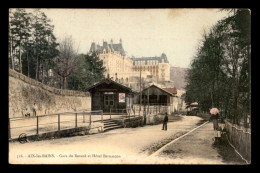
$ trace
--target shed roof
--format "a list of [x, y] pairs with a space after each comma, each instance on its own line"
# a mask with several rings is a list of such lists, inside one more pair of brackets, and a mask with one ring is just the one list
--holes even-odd
[[163, 89], [169, 92], [169, 93], [176, 94], [177, 94], [177, 89], [175, 88], [161, 88]]
[[151, 87], [155, 87], [163, 91], [164, 92], [165, 92], [170, 95], [172, 96], [176, 96], [177, 92], [176, 88], [161, 88], [153, 84], [152, 85], [144, 89], [143, 90], [142, 92], [146, 90]]
[[88, 88], [85, 90], [89, 91], [99, 86], [100, 85], [105, 84], [103, 83], [110, 84], [111, 83], [119, 86], [120, 87], [121, 87], [132, 93], [135, 93], [135, 91], [134, 91], [130, 88], [124, 85], [112, 80], [113, 79], [107, 78], [105, 79], [104, 79]]

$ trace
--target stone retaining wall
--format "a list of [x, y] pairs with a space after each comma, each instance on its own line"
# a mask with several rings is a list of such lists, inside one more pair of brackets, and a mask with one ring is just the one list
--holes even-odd
[[9, 68], [9, 118], [22, 117], [28, 112], [32, 115], [32, 107], [35, 102], [38, 108], [37, 111], [37, 115], [42, 115], [56, 113], [65, 112], [78, 111], [86, 109], [91, 109], [91, 98], [89, 92], [84, 92], [69, 90], [62, 90], [51, 87], [43, 84], [37, 81], [15, 71]]

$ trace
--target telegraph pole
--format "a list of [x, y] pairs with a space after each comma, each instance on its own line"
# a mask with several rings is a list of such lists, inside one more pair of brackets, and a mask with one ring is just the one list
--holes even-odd
[[141, 111], [142, 97], [141, 84], [142, 83], [141, 80], [141, 71], [142, 69], [140, 67], [140, 103], [139, 114], [139, 116]]
[[149, 98], [149, 86], [148, 89], [148, 97], [147, 95], [148, 103], [148, 113], [150, 111], [149, 108], [149, 103], [150, 105]]

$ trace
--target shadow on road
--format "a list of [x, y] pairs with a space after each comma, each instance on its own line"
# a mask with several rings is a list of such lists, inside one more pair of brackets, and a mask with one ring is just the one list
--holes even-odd
[[223, 162], [228, 163], [242, 164], [246, 164], [246, 162], [241, 159], [241, 158], [228, 143], [226, 134], [222, 134], [221, 138], [215, 140], [213, 144], [212, 143], [212, 147], [216, 149], [220, 156], [223, 160]]

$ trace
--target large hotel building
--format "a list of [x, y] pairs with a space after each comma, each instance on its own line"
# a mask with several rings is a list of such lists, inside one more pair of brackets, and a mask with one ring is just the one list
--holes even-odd
[[142, 77], [146, 83], [154, 83], [158, 85], [165, 85], [163, 86], [169, 85], [173, 86], [173, 82], [170, 79], [170, 65], [167, 59], [167, 57], [164, 53], [159, 57], [149, 57], [133, 58], [127, 57], [124, 49], [123, 48], [122, 42], [121, 38], [118, 44], [114, 44], [112, 39], [109, 43], [104, 40], [102, 46], [93, 42], [92, 43], [90, 48], [89, 53], [93, 53], [94, 52], [98, 53], [100, 59], [103, 60], [103, 63], [106, 69], [105, 76], [109, 76], [111, 78], [132, 88], [137, 90], [139, 86], [140, 75], [140, 71], [142, 76]]
[[159, 57], [146, 57], [136, 58], [132, 58], [133, 62], [133, 67], [134, 71], [146, 71], [150, 72], [151, 75], [158, 78], [161, 81], [170, 81], [170, 65], [165, 54], [164, 53]]

